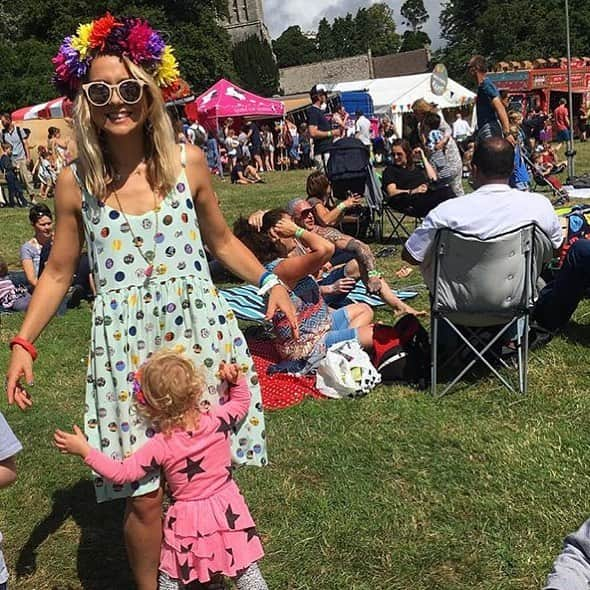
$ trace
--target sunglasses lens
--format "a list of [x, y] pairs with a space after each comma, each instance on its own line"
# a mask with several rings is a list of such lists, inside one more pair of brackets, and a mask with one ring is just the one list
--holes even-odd
[[132, 104], [137, 103], [140, 99], [142, 95], [142, 85], [136, 80], [127, 80], [122, 82], [119, 86], [119, 93], [122, 100], [127, 103]]
[[110, 98], [110, 88], [106, 84], [99, 82], [92, 84], [88, 87], [87, 92], [88, 99], [96, 106], [104, 106], [109, 102]]

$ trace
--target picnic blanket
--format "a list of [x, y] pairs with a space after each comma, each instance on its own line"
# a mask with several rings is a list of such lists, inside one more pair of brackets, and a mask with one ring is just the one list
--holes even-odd
[[315, 388], [315, 375], [296, 376], [283, 373], [268, 374], [268, 367], [282, 361], [270, 340], [265, 341], [248, 339], [248, 346], [254, 362], [259, 381], [264, 409], [269, 410], [284, 409], [298, 404], [308, 397], [319, 399], [325, 397]]
[[[264, 321], [265, 309], [266, 307], [263, 298], [257, 294], [257, 288], [252, 285], [241, 285], [219, 291], [239, 319], [260, 322]], [[381, 298], [368, 294], [364, 285], [360, 280], [356, 284], [342, 304], [359, 303], [366, 303], [374, 308], [384, 304]], [[395, 291], [395, 293], [401, 300], [410, 299], [417, 296], [417, 291]]]

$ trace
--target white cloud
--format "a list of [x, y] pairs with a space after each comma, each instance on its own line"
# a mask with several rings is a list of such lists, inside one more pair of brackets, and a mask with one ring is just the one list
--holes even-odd
[[[294, 1], [276, 0], [264, 0], [265, 19], [271, 35], [274, 38], [278, 37], [285, 29], [292, 25], [299, 25], [303, 31], [316, 30], [319, 20], [325, 16], [329, 21], [338, 16], [343, 16], [348, 12], [355, 13], [360, 8], [374, 4], [378, 0], [298, 0]], [[438, 21], [441, 9], [442, 0], [425, 0], [425, 6], [431, 17], [423, 29], [432, 39], [434, 48], [438, 48], [440, 44], [440, 29]], [[403, 0], [397, 0], [389, 3], [394, 10], [399, 31], [403, 30], [402, 20], [398, 12]]]

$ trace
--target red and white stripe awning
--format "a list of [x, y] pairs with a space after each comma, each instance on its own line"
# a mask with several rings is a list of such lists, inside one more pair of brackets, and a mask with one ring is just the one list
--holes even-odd
[[64, 96], [47, 102], [32, 106], [20, 108], [12, 113], [12, 119], [21, 121], [26, 120], [60, 118], [71, 116], [72, 102]]

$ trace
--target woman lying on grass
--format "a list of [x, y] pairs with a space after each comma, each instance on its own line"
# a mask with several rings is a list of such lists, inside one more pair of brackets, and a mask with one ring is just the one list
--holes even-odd
[[[265, 212], [260, 233], [250, 225], [246, 219], [240, 218], [234, 225], [234, 234], [248, 246], [269, 273], [274, 273], [289, 288], [291, 299], [295, 307], [299, 329], [299, 337], [295, 338], [283, 312], [276, 313], [272, 318], [277, 350], [283, 359], [297, 361], [309, 360], [308, 365], [310, 370], [315, 360], [321, 360], [330, 346], [342, 341], [356, 339], [364, 349], [371, 349], [373, 340], [373, 310], [367, 305], [362, 303], [352, 304], [332, 312], [320, 293], [320, 289], [314, 277], [331, 257], [335, 247], [322, 237], [297, 226], [283, 209], [276, 209]], [[299, 241], [305, 246], [308, 251], [305, 255], [294, 255]]]

